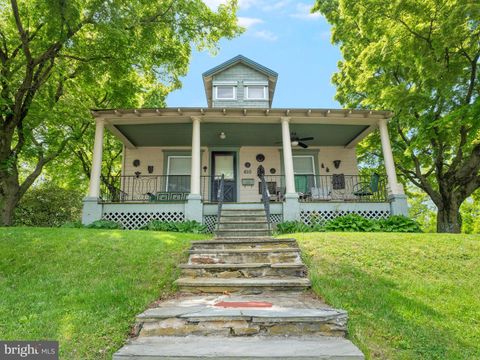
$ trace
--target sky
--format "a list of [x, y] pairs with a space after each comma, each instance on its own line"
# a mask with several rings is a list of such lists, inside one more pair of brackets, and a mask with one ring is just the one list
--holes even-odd
[[[183, 87], [171, 93], [167, 99], [167, 106], [172, 107], [207, 107], [202, 78], [202, 73], [239, 54], [243, 55], [277, 72], [279, 75], [272, 107], [281, 108], [338, 108], [342, 106], [334, 99], [335, 89], [331, 82], [332, 75], [337, 69], [337, 62], [342, 58], [339, 49], [330, 43], [330, 26], [321, 14], [309, 14], [314, 1], [274, 0], [239, 0], [238, 23], [247, 29], [243, 34], [232, 40], [222, 40], [219, 45], [219, 50], [215, 56], [207, 52], [193, 52], [189, 74], [182, 79]], [[211, 8], [216, 8], [223, 0], [203, 0]]]

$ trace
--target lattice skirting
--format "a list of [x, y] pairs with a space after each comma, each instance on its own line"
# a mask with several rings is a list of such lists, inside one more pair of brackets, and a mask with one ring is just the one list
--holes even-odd
[[131, 230], [132, 229], [138, 229], [152, 220], [169, 221], [176, 221], [178, 222], [185, 221], [185, 215], [183, 212], [179, 211], [159, 212], [161, 211], [153, 212], [128, 212], [116, 211], [114, 212], [107, 212], [103, 214], [102, 219], [107, 220], [114, 221], [122, 224], [123, 228]]
[[349, 214], [357, 214], [366, 218], [374, 220], [382, 219], [390, 217], [390, 211], [386, 210], [317, 210], [302, 210], [300, 213], [300, 217], [301, 221], [308, 225], [325, 224], [329, 220], [333, 219], [337, 217], [342, 216]]

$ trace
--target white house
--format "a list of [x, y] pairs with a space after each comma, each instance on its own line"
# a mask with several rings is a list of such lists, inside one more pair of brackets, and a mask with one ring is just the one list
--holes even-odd
[[[138, 228], [152, 219], [169, 220], [196, 220], [214, 228], [217, 216], [218, 188], [223, 174], [223, 208], [236, 207], [254, 208], [262, 206], [262, 184], [259, 175], [263, 174], [267, 188], [271, 221], [300, 220], [309, 223], [323, 221], [352, 212], [371, 218], [382, 218], [394, 214], [407, 214], [407, 205], [402, 186], [398, 182], [387, 127], [391, 112], [348, 109], [288, 109], [271, 107], [277, 80], [277, 73], [245, 57], [240, 55], [204, 73], [203, 78], [208, 108], [115, 109], [92, 110], [96, 123], [96, 130], [92, 170], [88, 197], [84, 199], [83, 220], [85, 224], [101, 218], [120, 222], [128, 229]], [[113, 188], [104, 189], [100, 182], [103, 136], [105, 127], [124, 144], [122, 174]], [[355, 150], [356, 144], [378, 128], [380, 131], [386, 174], [360, 175]]]

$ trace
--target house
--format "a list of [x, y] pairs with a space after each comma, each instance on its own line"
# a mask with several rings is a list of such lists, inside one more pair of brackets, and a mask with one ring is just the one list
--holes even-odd
[[[350, 109], [294, 109], [272, 108], [278, 73], [243, 56], [239, 55], [205, 72], [203, 78], [208, 108], [119, 109], [93, 110], [96, 128], [92, 170], [88, 197], [84, 199], [83, 222], [87, 224], [99, 219], [119, 221], [128, 229], [138, 228], [153, 219], [169, 221], [195, 220], [207, 224], [212, 230], [217, 219], [219, 187], [223, 189], [222, 198], [223, 207], [261, 208], [263, 188], [269, 204], [271, 222], [300, 220], [306, 223], [321, 222], [346, 213], [357, 213], [370, 218], [383, 218], [395, 214], [407, 214], [407, 205], [402, 186], [398, 182], [387, 127], [391, 112]], [[100, 181], [104, 127], [114, 134], [123, 144], [122, 173], [116, 185], [104, 189]], [[378, 128], [380, 132], [386, 173], [365, 175], [359, 172], [355, 150], [356, 144]]]

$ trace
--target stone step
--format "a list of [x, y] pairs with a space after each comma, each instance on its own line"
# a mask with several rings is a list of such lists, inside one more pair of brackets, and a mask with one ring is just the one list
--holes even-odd
[[247, 294], [252, 293], [260, 293], [266, 291], [299, 291], [306, 290], [310, 285], [310, 281], [306, 278], [286, 277], [281, 279], [275, 278], [243, 278], [238, 279], [208, 278], [180, 278], [174, 282], [179, 286], [181, 291], [192, 293], [215, 293], [234, 292]]
[[300, 359], [363, 360], [364, 356], [359, 349], [348, 340], [336, 337], [287, 337], [282, 336], [268, 337], [231, 337], [213, 336], [209, 337], [201, 336], [171, 337], [141, 337], [130, 342], [113, 355], [113, 360], [138, 359], [146, 360], [175, 359], [179, 360], [206, 359], [220, 359], [231, 360], [248, 359], [255, 360], [278, 359], [287, 360]]
[[253, 229], [261, 229], [269, 231], [269, 226], [270, 226], [264, 219], [264, 221], [232, 222], [221, 222], [217, 231], [218, 233], [218, 230], [241, 230], [243, 231]]
[[286, 264], [280, 263], [276, 264], [262, 263], [254, 263], [250, 264], [183, 264], [179, 266], [182, 269], [181, 274], [182, 277], [203, 277], [226, 278], [250, 278], [269, 277], [273, 278], [294, 277], [305, 277], [307, 272], [306, 267], [302, 264]]
[[161, 307], [149, 309], [137, 316], [135, 336], [176, 336], [197, 335], [210, 336], [214, 335], [235, 336], [267, 335], [272, 336], [280, 335], [299, 336], [305, 335], [334, 336], [344, 337], [347, 330], [346, 324], [348, 316], [345, 311], [330, 308], [310, 309], [286, 308], [225, 308], [209, 306], [204, 308], [198, 307], [181, 307]]
[[226, 216], [256, 216], [265, 218], [266, 215], [264, 210], [262, 209], [249, 210], [241, 209], [222, 209], [221, 216], [221, 217]]
[[266, 217], [265, 214], [261, 215], [262, 216], [256, 215], [241, 215], [233, 214], [231, 215], [222, 215], [220, 218], [220, 223], [225, 222], [225, 221], [229, 222], [258, 221], [266, 221]]
[[282, 239], [274, 239], [262, 240], [248, 239], [243, 241], [217, 240], [212, 240], [203, 242], [192, 242], [192, 250], [199, 250], [203, 249], [214, 250], [247, 249], [282, 248], [297, 248], [298, 246], [295, 240], [285, 241]]
[[188, 264], [213, 264], [218, 263], [223, 264], [266, 263], [301, 263], [300, 250], [297, 248], [266, 248], [262, 249], [237, 249], [219, 250], [211, 249], [189, 250], [190, 255]]
[[215, 231], [216, 236], [224, 237], [228, 238], [229, 237], [262, 237], [269, 236], [271, 235], [271, 231], [266, 229], [249, 229], [243, 228], [245, 229], [228, 229], [230, 230], [223, 229], [219, 229]]

